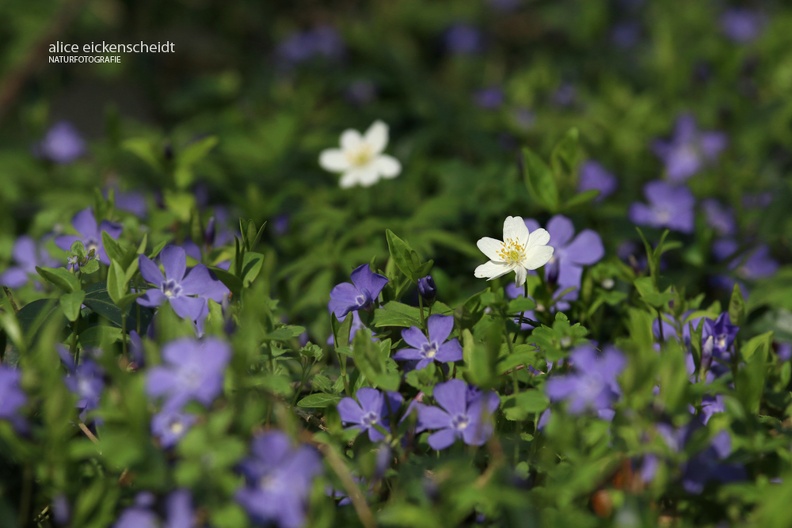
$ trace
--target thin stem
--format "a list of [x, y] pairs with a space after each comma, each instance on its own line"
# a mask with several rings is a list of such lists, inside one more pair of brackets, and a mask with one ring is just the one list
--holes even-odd
[[423, 297], [419, 294], [418, 298], [419, 302], [419, 308], [420, 318], [422, 329], [426, 329], [426, 320], [424, 314], [424, 308]]
[[661, 345], [665, 341], [662, 317], [661, 313], [659, 309], [657, 309], [657, 316], [659, 332], [659, 337]]

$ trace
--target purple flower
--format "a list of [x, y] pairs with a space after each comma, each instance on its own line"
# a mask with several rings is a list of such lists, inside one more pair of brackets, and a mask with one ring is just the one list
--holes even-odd
[[479, 90], [474, 93], [474, 101], [476, 105], [483, 109], [493, 110], [499, 108], [504, 102], [505, 95], [503, 91], [500, 87], [494, 86]]
[[492, 417], [500, 402], [498, 395], [492, 391], [484, 393], [470, 389], [463, 380], [453, 379], [446, 382], [437, 384], [434, 389], [433, 396], [439, 407], [423, 405], [418, 406], [418, 431], [435, 430], [428, 438], [429, 445], [436, 450], [442, 450], [452, 445], [459, 437], [468, 445], [483, 445], [493, 433]]
[[161, 445], [165, 448], [169, 448], [175, 446], [178, 442], [188, 431], [196, 421], [196, 415], [185, 413], [178, 409], [167, 407], [153, 416], [151, 423], [152, 434], [159, 439]]
[[27, 398], [21, 387], [21, 374], [19, 370], [15, 368], [0, 364], [0, 420], [6, 420], [16, 424], [20, 419], [17, 413], [26, 402]]
[[[576, 289], [561, 297], [567, 301], [577, 299], [584, 266], [591, 265], [599, 261], [604, 255], [604, 250], [601, 238], [597, 233], [589, 229], [585, 229], [575, 236], [574, 227], [570, 219], [562, 215], [556, 215], [547, 222], [547, 230], [550, 235], [550, 244], [554, 249], [553, 255], [545, 267], [545, 276], [550, 284], [558, 284], [559, 292], [571, 287]], [[535, 220], [529, 219], [524, 222], [531, 232], [540, 226]]]
[[64, 382], [69, 391], [76, 395], [78, 399], [76, 406], [80, 413], [80, 419], [84, 421], [87, 413], [99, 407], [100, 399], [105, 385], [104, 380], [104, 372], [98, 364], [91, 359], [83, 359], [77, 366], [69, 351], [63, 345], [57, 345], [58, 354], [67, 369], [67, 373]]
[[276, 524], [282, 528], [297, 528], [304, 525], [307, 504], [313, 478], [322, 471], [321, 459], [315, 450], [307, 446], [294, 447], [287, 436], [279, 431], [270, 431], [254, 439], [251, 447], [252, 455], [241, 463], [240, 468], [246, 479], [246, 485], [236, 492], [236, 499], [245, 509], [255, 522]]
[[580, 414], [587, 410], [600, 411], [609, 410], [620, 394], [617, 378], [626, 365], [626, 359], [620, 351], [612, 347], [606, 347], [601, 355], [592, 345], [585, 345], [575, 349], [569, 356], [575, 371], [563, 376], [550, 377], [545, 386], [545, 391], [551, 401], [568, 401], [568, 411], [573, 414]]
[[495, 10], [503, 13], [507, 13], [515, 11], [520, 7], [522, 0], [488, 0], [488, 4]]
[[763, 244], [749, 253], [746, 257], [744, 256], [735, 260], [729, 267], [734, 270], [736, 274], [740, 279], [747, 280], [756, 280], [773, 276], [776, 272], [779, 266], [778, 262], [770, 256], [770, 249], [767, 245]]
[[83, 244], [87, 253], [94, 249], [96, 255], [102, 263], [109, 265], [110, 261], [104, 249], [101, 234], [104, 230], [111, 238], [117, 239], [121, 233], [122, 228], [120, 224], [115, 223], [105, 220], [98, 224], [91, 208], [87, 208], [75, 214], [72, 220], [72, 224], [79, 234], [79, 236], [73, 235], [63, 235], [56, 237], [55, 242], [58, 247], [66, 251], [69, 251], [73, 243], [80, 240]]
[[629, 49], [635, 46], [640, 41], [642, 30], [641, 26], [638, 22], [630, 20], [619, 23], [612, 28], [611, 35], [611, 41], [618, 47], [622, 49]]
[[186, 267], [186, 254], [183, 248], [175, 246], [166, 246], [159, 255], [165, 271], [164, 276], [154, 261], [143, 255], [139, 255], [139, 266], [141, 274], [145, 280], [157, 286], [147, 292], [136, 300], [141, 306], [156, 307], [167, 301], [178, 316], [195, 322], [199, 335], [203, 333], [203, 324], [208, 314], [208, 299], [220, 303], [230, 292], [227, 287], [213, 276], [206, 266], [200, 264], [188, 271]]
[[484, 39], [480, 30], [472, 25], [459, 23], [452, 26], [445, 31], [444, 40], [446, 50], [453, 54], [463, 54], [465, 55], [478, 53], [482, 51], [484, 47]]
[[349, 397], [344, 398], [338, 403], [337, 408], [342, 421], [347, 424], [354, 424], [350, 429], [358, 429], [362, 432], [368, 431], [369, 439], [374, 442], [385, 439], [383, 433], [375, 426], [380, 426], [386, 430], [390, 427], [386, 419], [401, 406], [403, 399], [399, 393], [393, 392], [387, 392], [383, 393], [373, 388], [364, 387], [357, 390], [356, 397], [357, 401]]
[[[351, 312], [352, 322], [350, 326], [349, 335], [349, 342], [351, 343], [358, 331], [366, 327], [363, 323], [357, 311]], [[335, 340], [333, 335], [330, 335], [327, 340], [327, 344], [333, 346], [335, 345]], [[376, 342], [378, 339], [372, 336], [372, 341]]]
[[589, 160], [582, 164], [579, 171], [578, 192], [584, 192], [590, 190], [598, 190], [600, 193], [595, 200], [598, 203], [615, 192], [618, 184], [615, 176], [609, 172], [597, 161]]
[[732, 8], [725, 11], [720, 18], [720, 25], [723, 32], [728, 38], [734, 42], [742, 44], [748, 43], [756, 39], [760, 34], [766, 24], [766, 17], [761, 13], [747, 9], [736, 8]]
[[354, 269], [351, 275], [352, 283], [342, 283], [335, 286], [330, 293], [329, 310], [335, 314], [336, 318], [341, 322], [348, 312], [370, 308], [376, 301], [381, 291], [388, 282], [387, 278], [372, 271], [366, 263]]
[[[704, 320], [702, 335], [702, 346], [711, 349], [714, 359], [722, 361], [726, 361], [730, 359], [730, 355], [729, 351], [734, 341], [739, 330], [738, 326], [732, 324], [728, 313], [724, 312], [714, 321], [708, 318]], [[707, 345], [708, 340], [711, 344]]]
[[166, 398], [165, 409], [179, 409], [189, 401], [194, 400], [208, 406], [222, 392], [224, 371], [231, 357], [231, 349], [227, 343], [217, 338], [210, 337], [202, 340], [183, 338], [167, 343], [162, 350], [164, 364], [153, 368], [147, 373], [146, 390], [149, 396], [155, 398]]
[[8, 268], [4, 273], [0, 274], [0, 284], [13, 288], [18, 288], [24, 286], [28, 281], [31, 276], [37, 276], [36, 266], [54, 267], [58, 265], [58, 262], [51, 258], [44, 248], [37, 248], [35, 241], [30, 236], [20, 236], [15, 243], [12, 252], [12, 256], [14, 261], [17, 265]]
[[650, 204], [634, 203], [629, 208], [629, 219], [636, 224], [660, 228], [664, 227], [685, 233], [692, 233], [694, 226], [694, 215], [693, 210], [695, 199], [686, 186], [672, 186], [662, 181], [654, 181], [646, 184], [644, 188], [644, 194]]
[[[124, 510], [118, 520], [112, 527], [117, 528], [158, 528], [164, 526], [157, 514], [152, 511], [156, 498], [149, 492], [140, 492], [136, 498], [133, 506]], [[163, 524], [169, 528], [190, 528], [194, 526], [194, 515], [191, 495], [188, 489], [177, 489], [167, 497], [166, 504], [167, 522]]]
[[392, 356], [394, 360], [405, 361], [418, 361], [415, 369], [419, 370], [424, 368], [432, 362], [447, 363], [461, 360], [463, 356], [461, 346], [457, 338], [446, 342], [453, 329], [454, 323], [454, 316], [444, 316], [436, 314], [429, 317], [428, 322], [428, 339], [418, 327], [411, 327], [402, 331], [402, 337], [406, 343], [412, 347], [399, 350]]
[[425, 302], [431, 304], [435, 301], [437, 294], [437, 288], [431, 274], [418, 280], [417, 284], [418, 292]]
[[789, 361], [792, 357], [792, 343], [776, 343], [776, 347], [775, 347], [778, 358], [780, 362], [784, 362]]
[[713, 481], [721, 483], [736, 482], [747, 478], [747, 473], [742, 465], [734, 464], [727, 464], [723, 462], [731, 453], [731, 441], [728, 431], [722, 430], [712, 439], [709, 447], [689, 459], [685, 465], [682, 480], [683, 487], [688, 493], [700, 494], [708, 482]]
[[34, 151], [36, 155], [59, 164], [67, 164], [72, 162], [84, 155], [86, 150], [84, 140], [74, 126], [70, 123], [66, 121], [60, 121], [51, 127], [47, 132], [41, 142], [34, 147]]
[[307, 31], [293, 33], [285, 40], [279, 44], [276, 50], [276, 55], [283, 65], [287, 67], [292, 67], [315, 58], [338, 59], [344, 54], [344, 43], [338, 32], [330, 26], [321, 26]]
[[715, 162], [722, 151], [726, 148], [728, 142], [726, 134], [715, 131], [699, 131], [694, 117], [689, 114], [684, 114], [677, 119], [673, 138], [669, 140], [655, 140], [652, 146], [653, 152], [664, 162], [668, 177], [671, 181], [678, 182], [686, 180], [698, 172], [706, 165]]
[[561, 84], [552, 96], [552, 101], [557, 105], [563, 107], [568, 107], [574, 104], [577, 97], [577, 92], [574, 86], [570, 83], [565, 82]]
[[703, 200], [701, 204], [704, 211], [707, 224], [720, 236], [731, 236], [735, 234], [736, 230], [736, 223], [733, 212], [730, 208], [726, 208], [716, 200], [711, 198]]

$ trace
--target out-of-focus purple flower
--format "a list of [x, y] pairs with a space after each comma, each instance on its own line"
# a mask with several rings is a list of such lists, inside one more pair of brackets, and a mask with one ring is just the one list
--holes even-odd
[[454, 323], [454, 316], [444, 316], [436, 314], [429, 317], [428, 322], [428, 339], [418, 327], [411, 327], [402, 331], [402, 338], [411, 348], [400, 349], [391, 357], [398, 361], [419, 361], [415, 367], [418, 371], [424, 368], [432, 362], [447, 363], [461, 360], [463, 356], [461, 346], [457, 338], [446, 342], [453, 329]]
[[251, 447], [252, 455], [241, 463], [240, 468], [246, 479], [246, 485], [236, 492], [236, 499], [255, 522], [266, 523], [273, 523], [282, 528], [298, 528], [304, 525], [308, 499], [312, 482], [315, 476], [321, 472], [321, 459], [315, 450], [307, 446], [294, 447], [287, 436], [279, 431], [270, 431], [254, 439]]
[[159, 439], [161, 445], [165, 448], [169, 448], [175, 446], [179, 441], [189, 430], [196, 421], [197, 417], [193, 414], [185, 413], [180, 410], [166, 406], [163, 410], [153, 416], [151, 423], [151, 430], [153, 435]]
[[57, 261], [53, 259], [43, 247], [37, 247], [36, 243], [30, 236], [20, 236], [16, 241], [12, 250], [12, 256], [16, 266], [9, 267], [0, 276], [0, 284], [12, 288], [18, 288], [24, 286], [29, 280], [31, 276], [37, 276], [36, 266], [53, 267], [58, 265]]
[[725, 11], [720, 18], [720, 26], [722, 31], [728, 38], [734, 42], [742, 44], [748, 43], [756, 39], [762, 33], [767, 21], [766, 17], [761, 13], [756, 11], [740, 8], [732, 8]]
[[611, 34], [611, 41], [618, 47], [622, 49], [629, 49], [635, 46], [640, 41], [642, 29], [640, 23], [630, 20], [616, 24], [612, 29]]
[[735, 234], [736, 230], [736, 223], [733, 212], [731, 208], [727, 208], [714, 199], [704, 199], [701, 204], [704, 211], [707, 224], [714, 229], [719, 236], [731, 236]]
[[163, 365], [154, 367], [147, 373], [146, 390], [151, 398], [165, 398], [165, 409], [181, 409], [183, 405], [192, 400], [207, 406], [222, 392], [224, 371], [231, 357], [231, 349], [227, 343], [217, 338], [209, 337], [202, 340], [187, 338], [178, 339], [167, 344], [162, 348]]
[[500, 400], [495, 392], [470, 391], [468, 385], [460, 379], [453, 379], [446, 382], [437, 384], [432, 395], [439, 406], [419, 405], [417, 431], [436, 430], [428, 439], [429, 445], [436, 450], [442, 450], [452, 445], [459, 437], [468, 445], [483, 445], [492, 434], [493, 430], [492, 416], [499, 406]]
[[582, 164], [579, 171], [578, 192], [584, 192], [590, 190], [598, 190], [600, 193], [594, 201], [598, 202], [613, 194], [617, 188], [618, 184], [616, 177], [606, 169], [598, 162], [593, 160], [588, 160]]
[[570, 358], [574, 371], [563, 376], [555, 376], [547, 380], [545, 391], [551, 401], [568, 401], [568, 411], [573, 414], [580, 414], [587, 410], [600, 411], [609, 410], [620, 394], [617, 378], [626, 365], [626, 359], [620, 351], [613, 347], [606, 347], [600, 355], [592, 345], [584, 345], [577, 348], [571, 353]]
[[76, 407], [80, 412], [80, 419], [84, 421], [87, 413], [99, 407], [101, 395], [105, 385], [104, 378], [104, 371], [93, 359], [83, 358], [79, 365], [75, 364], [70, 352], [62, 345], [57, 345], [57, 352], [67, 370], [67, 374], [63, 380], [68, 390], [78, 397]]
[[345, 91], [346, 98], [352, 103], [358, 105], [364, 105], [371, 102], [377, 98], [377, 88], [375, 84], [368, 80], [361, 79], [354, 81], [348, 85]]
[[725, 402], [722, 395], [706, 395], [702, 397], [701, 410], [701, 416], [702, 423], [706, 425], [710, 419], [715, 414], [725, 412]]
[[475, 92], [473, 97], [475, 104], [481, 108], [491, 110], [497, 109], [503, 105], [505, 99], [505, 95], [502, 89], [497, 86], [490, 87], [481, 89]]
[[292, 67], [315, 58], [337, 59], [343, 56], [345, 48], [343, 40], [338, 32], [330, 26], [321, 26], [310, 30], [293, 33], [278, 45], [275, 53], [279, 61], [286, 67]]
[[694, 214], [693, 210], [695, 201], [694, 197], [686, 186], [674, 186], [662, 181], [654, 181], [646, 184], [644, 188], [644, 195], [650, 204], [634, 203], [629, 208], [629, 219], [636, 224], [660, 228], [664, 227], [685, 233], [692, 233], [694, 226]]
[[389, 425], [387, 418], [393, 414], [401, 406], [403, 399], [399, 393], [393, 392], [387, 392], [383, 393], [373, 388], [363, 387], [356, 392], [356, 400], [349, 397], [342, 399], [337, 406], [339, 414], [343, 423], [352, 424], [351, 429], [358, 429], [361, 433], [368, 431], [369, 439], [374, 442], [380, 441], [385, 438], [383, 434], [376, 426], [389, 430]]
[[64, 121], [60, 121], [52, 126], [47, 132], [41, 142], [34, 146], [34, 153], [40, 157], [59, 164], [69, 164], [85, 154], [86, 150], [85, 142], [80, 134], [77, 130], [70, 122]]
[[778, 358], [780, 362], [784, 362], [789, 361], [792, 357], [792, 343], [776, 343], [776, 351]]
[[698, 172], [706, 165], [715, 162], [728, 143], [727, 137], [724, 133], [716, 131], [699, 131], [694, 116], [688, 114], [683, 114], [677, 119], [673, 137], [669, 140], [655, 140], [652, 145], [653, 152], [664, 162], [669, 180], [679, 182], [686, 180]]
[[146, 507], [135, 506], [125, 509], [121, 514], [116, 522], [113, 526], [115, 528], [160, 528], [160, 522], [158, 516], [152, 511]]
[[564, 82], [553, 94], [552, 99], [553, 103], [562, 107], [569, 107], [575, 103], [577, 96], [577, 91], [573, 84]]
[[[567, 301], [577, 299], [582, 278], [583, 267], [598, 262], [604, 255], [604, 249], [601, 238], [597, 233], [589, 229], [585, 229], [575, 236], [574, 227], [570, 219], [562, 215], [555, 215], [548, 222], [546, 228], [550, 235], [550, 245], [555, 249], [549, 262], [545, 266], [545, 277], [550, 284], [557, 284], [560, 291], [570, 288], [575, 288], [561, 298]], [[538, 222], [532, 219], [528, 219], [524, 222], [530, 231], [540, 228]]]
[[276, 216], [273, 220], [273, 231], [276, 236], [282, 236], [286, 234], [289, 228], [290, 219], [289, 215], [284, 213]]
[[685, 465], [682, 479], [683, 487], [688, 493], [700, 494], [708, 482], [713, 481], [724, 483], [741, 481], [747, 478], [747, 473], [742, 465], [736, 464], [727, 464], [723, 462], [731, 453], [731, 441], [728, 431], [722, 430], [713, 438], [709, 447], [703, 451], [691, 457]]
[[767, 245], [762, 244], [746, 256], [741, 257], [737, 259], [729, 266], [741, 280], [756, 280], [770, 277], [775, 274], [779, 266], [778, 262], [770, 256], [770, 249]]
[[429, 304], [431, 304], [435, 301], [437, 294], [437, 288], [431, 274], [418, 280], [417, 286], [419, 294], [423, 299], [423, 300]]
[[26, 396], [21, 387], [21, 372], [15, 368], [0, 364], [0, 420], [10, 421], [14, 425], [20, 424], [21, 418], [18, 413], [21, 407], [25, 404], [27, 400]]
[[450, 53], [467, 55], [481, 52], [484, 48], [484, 37], [480, 30], [476, 27], [468, 24], [459, 23], [450, 27], [445, 31], [444, 38], [445, 49]]
[[341, 322], [349, 311], [352, 311], [371, 308], [376, 301], [381, 291], [388, 282], [388, 278], [373, 272], [367, 264], [363, 264], [355, 269], [351, 274], [352, 283], [342, 283], [335, 286], [330, 293], [329, 309]]
[[104, 249], [101, 234], [104, 230], [111, 238], [116, 239], [120, 236], [122, 228], [120, 224], [115, 223], [105, 220], [98, 224], [91, 208], [86, 208], [75, 215], [72, 220], [72, 225], [79, 234], [79, 236], [73, 235], [62, 235], [55, 238], [55, 242], [58, 247], [66, 251], [69, 251], [73, 243], [80, 240], [83, 244], [87, 253], [94, 249], [96, 255], [102, 263], [109, 265], [110, 261]]
[[158, 516], [152, 509], [155, 504], [155, 498], [150, 492], [140, 492], [136, 498], [133, 506], [123, 511], [121, 515], [113, 526], [115, 528], [159, 528], [163, 526], [170, 528], [189, 528], [193, 527], [194, 514], [192, 506], [192, 499], [189, 490], [183, 489], [177, 489], [167, 497], [165, 507], [168, 522], [162, 523]]
[[165, 271], [164, 275], [153, 261], [144, 255], [139, 255], [139, 266], [141, 274], [145, 280], [157, 286], [147, 292], [136, 300], [141, 306], [156, 307], [167, 301], [178, 316], [195, 322], [199, 335], [203, 333], [203, 325], [208, 313], [208, 299], [220, 303], [230, 292], [227, 287], [213, 276], [206, 266], [199, 264], [187, 272], [185, 250], [176, 246], [166, 246], [159, 255]]
[[177, 489], [168, 496], [166, 502], [167, 524], [167, 528], [192, 528], [194, 524], [193, 520], [195, 515], [193, 510], [192, 499], [190, 491], [186, 489]]
[[773, 201], [773, 194], [769, 192], [759, 192], [761, 193], [747, 194], [743, 195], [742, 199], [742, 203], [745, 208], [752, 209], [761, 209], [769, 207]]
[[536, 113], [526, 108], [517, 108], [513, 114], [513, 118], [515, 122], [518, 127], [524, 130], [532, 129], [536, 121]]
[[129, 191], [125, 192], [120, 190], [117, 185], [111, 184], [103, 190], [103, 196], [107, 198], [111, 189], [114, 193], [114, 198], [115, 208], [121, 210], [131, 213], [137, 217], [142, 218], [146, 216], [148, 208], [144, 194], [137, 191]]

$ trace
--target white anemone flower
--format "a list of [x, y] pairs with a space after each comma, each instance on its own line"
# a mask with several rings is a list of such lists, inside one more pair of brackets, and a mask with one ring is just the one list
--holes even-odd
[[319, 160], [321, 167], [329, 171], [343, 173], [339, 183], [342, 188], [348, 188], [358, 185], [366, 187], [374, 184], [381, 178], [395, 178], [401, 171], [401, 163], [393, 157], [383, 153], [388, 142], [388, 126], [383, 122], [378, 120], [373, 123], [363, 135], [352, 129], [345, 130], [340, 137], [340, 149], [327, 149], [321, 152]]
[[528, 229], [522, 217], [517, 217], [508, 216], [504, 222], [503, 233], [503, 241], [487, 237], [479, 239], [477, 243], [478, 248], [491, 260], [477, 267], [474, 273], [475, 277], [491, 280], [502, 276], [512, 271], [516, 274], [515, 282], [519, 287], [525, 283], [528, 270], [534, 270], [548, 263], [553, 256], [554, 248], [548, 245], [551, 235], [544, 229], [537, 229], [532, 232]]

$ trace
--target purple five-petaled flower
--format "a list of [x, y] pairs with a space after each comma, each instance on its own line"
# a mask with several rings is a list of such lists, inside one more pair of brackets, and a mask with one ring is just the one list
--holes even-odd
[[358, 429], [361, 433], [367, 431], [370, 440], [375, 442], [385, 439], [378, 427], [388, 430], [389, 426], [388, 418], [401, 406], [403, 399], [399, 393], [393, 392], [384, 392], [368, 387], [362, 387], [356, 393], [356, 400], [349, 397], [344, 398], [338, 403], [337, 408], [342, 422], [353, 425], [349, 429]]
[[762, 32], [766, 24], [767, 20], [764, 14], [760, 12], [742, 8], [732, 8], [725, 11], [720, 18], [720, 25], [723, 32], [728, 38], [734, 42], [742, 44], [748, 43], [756, 39]]
[[388, 282], [388, 278], [373, 272], [367, 264], [363, 264], [351, 272], [351, 283], [342, 283], [335, 286], [330, 293], [329, 310], [335, 314], [336, 318], [341, 322], [348, 312], [370, 308], [376, 301], [381, 291]]
[[[584, 266], [591, 265], [599, 261], [604, 255], [604, 249], [601, 238], [597, 233], [589, 229], [585, 229], [575, 236], [574, 227], [570, 219], [562, 215], [556, 215], [547, 222], [547, 230], [550, 235], [550, 244], [555, 250], [550, 260], [545, 266], [545, 276], [549, 283], [558, 285], [558, 290], [562, 291], [571, 288], [575, 288], [560, 298], [569, 301], [577, 298], [581, 282]], [[531, 232], [539, 228], [539, 223], [532, 219], [524, 221]]]
[[155, 496], [149, 492], [142, 492], [138, 494], [133, 505], [123, 511], [112, 528], [157, 528], [161, 526], [167, 526], [167, 528], [190, 528], [194, 526], [194, 515], [191, 493], [186, 489], [177, 489], [168, 496], [165, 502], [165, 508], [167, 516], [167, 523], [162, 523], [159, 517], [152, 509], [155, 505]]
[[498, 395], [493, 391], [484, 392], [473, 390], [462, 380], [454, 379], [437, 384], [432, 394], [439, 407], [419, 404], [417, 431], [436, 430], [428, 439], [429, 445], [436, 450], [442, 450], [450, 446], [460, 437], [467, 445], [483, 445], [493, 433], [492, 417], [500, 402]]
[[644, 194], [650, 204], [634, 203], [629, 208], [629, 219], [636, 224], [659, 228], [666, 227], [671, 230], [687, 233], [692, 233], [694, 226], [694, 215], [693, 210], [695, 199], [687, 187], [683, 185], [674, 186], [662, 181], [653, 181], [646, 184], [644, 188]]
[[714, 321], [708, 318], [704, 320], [702, 332], [702, 370], [705, 366], [704, 361], [705, 356], [710, 355], [708, 359], [712, 359], [718, 362], [728, 363], [731, 357], [730, 349], [734, 341], [739, 330], [739, 326], [731, 324], [731, 320], [728, 312], [724, 312]]
[[33, 149], [36, 155], [58, 164], [67, 164], [73, 162], [85, 153], [85, 142], [75, 127], [70, 123], [66, 121], [60, 121], [52, 126], [46, 133], [43, 139]]
[[600, 411], [609, 410], [620, 394], [617, 378], [626, 365], [625, 357], [621, 352], [612, 347], [607, 347], [600, 355], [592, 345], [584, 345], [575, 349], [570, 355], [571, 364], [574, 368], [572, 372], [562, 376], [555, 376], [550, 378], [545, 385], [545, 391], [551, 401], [568, 401], [568, 411], [573, 414], [580, 414], [587, 410]]
[[166, 407], [158, 413], [154, 415], [151, 421], [151, 429], [153, 436], [159, 439], [160, 444], [165, 448], [169, 448], [175, 446], [194, 424], [198, 418], [194, 414], [186, 413], [179, 409]]
[[674, 182], [680, 182], [686, 180], [698, 172], [707, 165], [716, 161], [722, 151], [726, 148], [728, 141], [725, 134], [717, 131], [699, 131], [694, 117], [689, 114], [683, 114], [677, 119], [673, 138], [669, 140], [655, 140], [652, 146], [654, 153], [662, 160], [665, 165], [668, 178]]
[[582, 164], [579, 170], [578, 192], [584, 192], [590, 190], [598, 190], [599, 194], [595, 200], [597, 203], [614, 193], [618, 185], [616, 177], [597, 161], [589, 160]]
[[418, 327], [411, 327], [402, 331], [402, 338], [411, 348], [402, 349], [393, 354], [393, 359], [401, 361], [418, 361], [415, 369], [421, 370], [434, 361], [441, 363], [447, 363], [461, 360], [463, 355], [461, 346], [457, 338], [446, 342], [453, 329], [454, 323], [454, 317], [436, 314], [429, 317], [427, 322], [428, 330], [428, 338]]
[[104, 249], [101, 233], [106, 231], [110, 237], [114, 239], [118, 238], [122, 229], [121, 225], [105, 220], [98, 224], [91, 208], [86, 208], [75, 214], [72, 220], [73, 227], [78, 231], [79, 235], [63, 235], [56, 237], [55, 242], [58, 247], [68, 252], [74, 242], [81, 241], [85, 248], [87, 254], [93, 249], [97, 258], [104, 264], [109, 265], [110, 261]]
[[186, 254], [183, 248], [175, 246], [166, 246], [159, 255], [164, 269], [164, 275], [153, 261], [144, 255], [139, 256], [139, 266], [141, 274], [145, 280], [155, 285], [155, 288], [147, 290], [145, 294], [136, 300], [141, 306], [156, 307], [167, 301], [178, 316], [195, 322], [199, 335], [203, 334], [203, 324], [208, 314], [208, 299], [220, 303], [230, 292], [226, 286], [212, 275], [206, 266], [200, 264], [188, 271], [186, 265]]
[[30, 236], [20, 236], [15, 243], [12, 252], [12, 256], [16, 266], [9, 267], [6, 271], [0, 274], [0, 285], [4, 285], [12, 288], [18, 288], [24, 286], [29, 280], [31, 276], [37, 276], [36, 266], [54, 267], [58, 265], [58, 262], [51, 258], [44, 248], [37, 247], [36, 243]]
[[312, 482], [315, 476], [321, 472], [322, 465], [319, 455], [313, 448], [306, 446], [294, 447], [287, 435], [279, 431], [269, 431], [254, 439], [251, 447], [252, 455], [241, 463], [240, 469], [246, 478], [246, 485], [237, 491], [236, 500], [242, 505], [254, 522], [271, 523], [283, 528], [298, 528], [303, 526]]
[[222, 392], [224, 371], [231, 357], [231, 349], [227, 343], [217, 338], [209, 337], [202, 340], [183, 338], [167, 343], [162, 350], [164, 364], [153, 368], [148, 372], [146, 383], [146, 391], [151, 398], [165, 398], [165, 409], [179, 409], [189, 401], [193, 400], [208, 406]]

